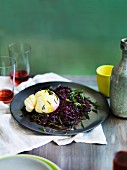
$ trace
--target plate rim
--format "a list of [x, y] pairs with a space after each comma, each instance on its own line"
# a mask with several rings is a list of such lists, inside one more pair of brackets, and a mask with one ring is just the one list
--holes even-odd
[[29, 154], [19, 154], [15, 155], [5, 156], [1, 158], [0, 159], [1, 160], [15, 157], [23, 157], [32, 158], [36, 160], [39, 160], [45, 163], [49, 166], [51, 166], [49, 167], [53, 170], [61, 170], [61, 168], [53, 162], [43, 157], [35, 155]]

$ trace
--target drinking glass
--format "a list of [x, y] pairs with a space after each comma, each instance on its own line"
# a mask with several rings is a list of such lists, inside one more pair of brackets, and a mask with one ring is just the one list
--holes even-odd
[[28, 80], [30, 72], [30, 62], [31, 50], [31, 46], [28, 44], [21, 42], [17, 43], [14, 43], [10, 44], [8, 48], [9, 52], [9, 56], [12, 57], [14, 57], [16, 60], [15, 78], [15, 84], [16, 86], [23, 82]]
[[127, 170], [127, 151], [125, 151], [121, 150], [121, 151], [116, 152], [113, 162], [113, 170]]
[[[14, 86], [15, 76], [15, 64], [16, 62], [14, 58], [7, 56], [1, 56], [0, 59], [0, 81], [1, 79], [0, 84], [0, 101], [2, 101], [6, 104], [10, 103], [14, 96]], [[11, 80], [10, 76], [13, 75], [14, 75]]]

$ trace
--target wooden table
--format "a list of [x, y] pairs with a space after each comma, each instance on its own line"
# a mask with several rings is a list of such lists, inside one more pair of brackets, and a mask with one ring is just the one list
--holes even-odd
[[[30, 151], [24, 153], [28, 154], [32, 154], [40, 156], [48, 159], [52, 161], [58, 165], [63, 170], [111, 170], [112, 168], [112, 164], [114, 155], [116, 151], [123, 150], [127, 149], [127, 123], [126, 119], [120, 119], [116, 117], [110, 113], [110, 114], [107, 119], [103, 122], [102, 126], [107, 140], [107, 145], [92, 144], [78, 143], [74, 143], [74, 142], [68, 145], [64, 146], [59, 146], [52, 142], [36, 149]], [[64, 76], [75, 82], [77, 82], [82, 84], [96, 86], [96, 80], [95, 76]]]

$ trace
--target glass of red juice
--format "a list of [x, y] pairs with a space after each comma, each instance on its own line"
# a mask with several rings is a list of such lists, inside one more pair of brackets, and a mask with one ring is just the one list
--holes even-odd
[[127, 151], [120, 151], [116, 152], [113, 162], [113, 170], [127, 170]]
[[[13, 57], [5, 56], [0, 56], [0, 101], [5, 102], [3, 103], [8, 104], [10, 103], [14, 96], [14, 90], [15, 74], [15, 67], [16, 61]], [[12, 79], [10, 79], [10, 76], [13, 72], [14, 75]]]
[[[18, 43], [13, 43], [9, 45], [8, 49], [9, 51], [9, 55], [10, 57], [14, 57], [16, 60], [15, 76], [15, 86], [16, 86], [23, 82], [28, 80], [30, 72], [30, 62], [31, 50], [31, 46], [29, 44], [21, 42], [16, 42]], [[12, 72], [11, 77], [12, 80], [14, 74]]]

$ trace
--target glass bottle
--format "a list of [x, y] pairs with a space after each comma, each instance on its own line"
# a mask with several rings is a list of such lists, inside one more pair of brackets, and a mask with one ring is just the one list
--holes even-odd
[[123, 118], [127, 118], [127, 38], [123, 38], [125, 39], [122, 39], [120, 45], [122, 52], [122, 58], [119, 64], [113, 68], [111, 77], [110, 86], [110, 105], [112, 113], [117, 116]]

